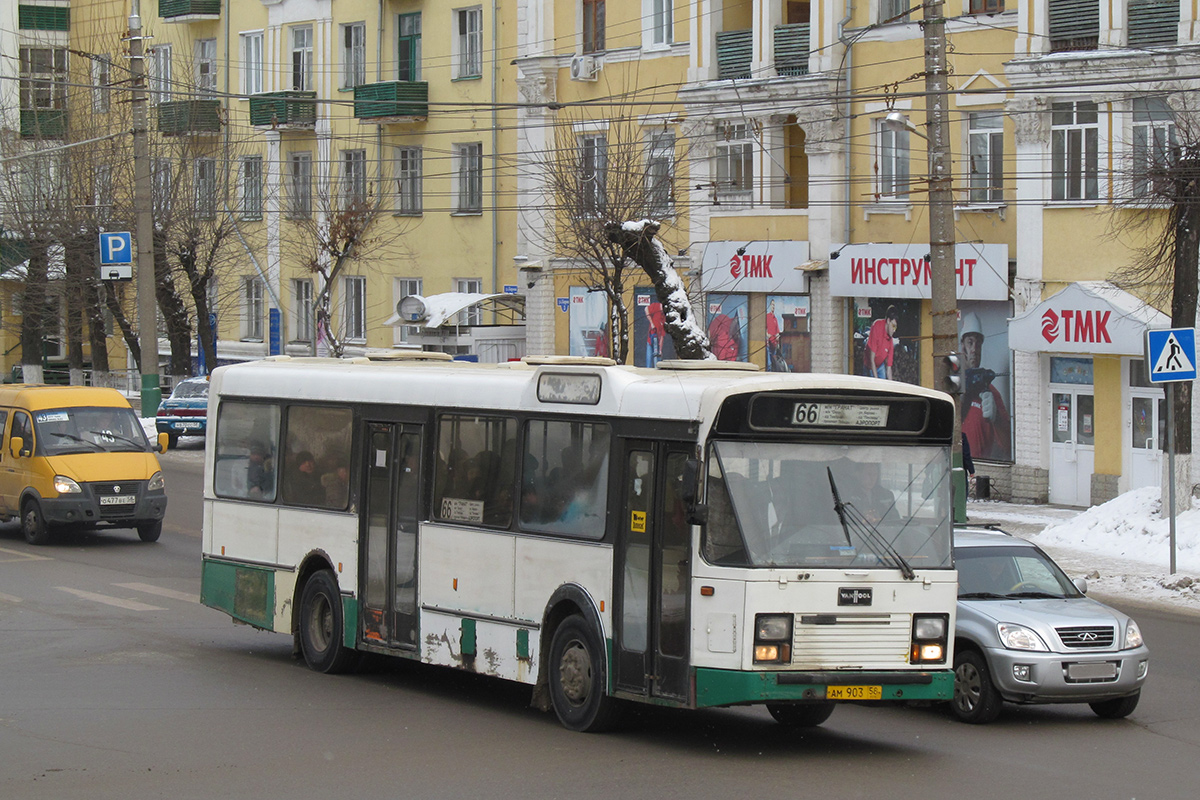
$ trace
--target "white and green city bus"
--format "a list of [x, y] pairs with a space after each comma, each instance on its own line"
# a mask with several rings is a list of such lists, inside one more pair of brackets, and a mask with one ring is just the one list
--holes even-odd
[[252, 626], [293, 635], [308, 666], [323, 673], [347, 670], [361, 651], [417, 660], [530, 684], [536, 706], [553, 709], [566, 728], [585, 731], [608, 727], [627, 700], [690, 708], [764, 704], [780, 722], [795, 726], [821, 724], [839, 701], [949, 700], [953, 691], [950, 645], [957, 593], [951, 553], [950, 456], [954, 406], [945, 394], [895, 382], [838, 375], [764, 373], [742, 363], [662, 361], [654, 370], [616, 366], [609, 359], [546, 357], [499, 365], [462, 364], [426, 354], [405, 358], [385, 360], [280, 357], [217, 369], [211, 380], [204, 491], [202, 602]]

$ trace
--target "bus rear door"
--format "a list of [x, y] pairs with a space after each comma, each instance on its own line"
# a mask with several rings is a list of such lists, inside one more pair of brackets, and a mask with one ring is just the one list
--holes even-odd
[[419, 426], [393, 423], [367, 422], [366, 427], [367, 445], [364, 449], [366, 485], [363, 507], [362, 634], [366, 642], [413, 649], [417, 644], [417, 585], [416, 562], [420, 491], [421, 431]]
[[619, 690], [686, 701], [688, 693], [688, 604], [690, 528], [682, 495], [684, 466], [689, 455], [684, 446], [630, 439], [625, 445], [622, 469], [622, 506], [615, 566], [619, 610], [615, 628], [615, 685]]

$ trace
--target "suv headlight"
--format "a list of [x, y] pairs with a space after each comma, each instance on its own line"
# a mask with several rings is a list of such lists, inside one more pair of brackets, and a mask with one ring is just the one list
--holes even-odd
[[997, 627], [999, 637], [1003, 645], [1009, 649], [1032, 651], [1048, 651], [1047, 647], [1037, 633], [1026, 627], [1009, 623], [999, 623]]
[[1139, 626], [1133, 619], [1129, 619], [1127, 623], [1125, 631], [1123, 649], [1133, 649], [1142, 646], [1144, 642]]
[[68, 477], [60, 475], [56, 475], [53, 480], [54, 490], [60, 494], [68, 494], [81, 493], [82, 489], [76, 481]]
[[165, 479], [163, 473], [160, 471], [155, 473], [147, 483], [147, 491], [162, 491], [165, 487]]

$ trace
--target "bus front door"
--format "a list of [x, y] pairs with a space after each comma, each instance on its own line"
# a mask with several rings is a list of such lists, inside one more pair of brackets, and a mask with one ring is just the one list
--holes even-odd
[[689, 685], [687, 668], [689, 631], [687, 609], [688, 604], [690, 528], [682, 495], [683, 473], [689, 452], [659, 443], [635, 441], [626, 444], [622, 476], [622, 517], [616, 567], [619, 610], [615, 633], [616, 639], [615, 685], [618, 689], [650, 696], [687, 700]]
[[365, 453], [366, 490], [363, 505], [364, 540], [362, 578], [362, 636], [366, 642], [413, 649], [417, 644], [417, 525], [419, 517], [421, 432], [419, 426], [369, 422], [367, 426], [367, 445]]

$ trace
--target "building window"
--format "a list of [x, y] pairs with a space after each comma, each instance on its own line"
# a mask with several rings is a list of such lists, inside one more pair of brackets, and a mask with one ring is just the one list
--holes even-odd
[[342, 152], [342, 190], [345, 208], [364, 205], [367, 201], [366, 150], [347, 150]]
[[[482, 312], [478, 305], [474, 305], [458, 313], [457, 320], [457, 325], [482, 325]], [[470, 294], [483, 294], [483, 280], [476, 278], [469, 279], [455, 279], [455, 292]]]
[[1048, 28], [1050, 52], [1093, 50], [1098, 49], [1099, 28], [1099, 0], [1048, 0]]
[[261, 93], [263, 89], [264, 66], [263, 61], [263, 32], [253, 32], [241, 34], [243, 90], [246, 95]]
[[147, 63], [148, 69], [148, 84], [152, 101], [156, 103], [170, 102], [172, 97], [173, 68], [172, 63], [172, 49], [170, 44], [153, 46], [149, 51]]
[[673, 196], [675, 141], [674, 133], [668, 131], [651, 133], [648, 140], [646, 174], [647, 210], [652, 217], [668, 217], [673, 211]]
[[1004, 174], [1003, 169], [1003, 115], [999, 112], [973, 112], [968, 114], [969, 137], [969, 199], [971, 203], [998, 203], [1003, 201]]
[[240, 179], [240, 208], [242, 219], [258, 219], [262, 217], [263, 206], [262, 183], [263, 175], [262, 170], [263, 162], [261, 157], [255, 156], [242, 158]]
[[92, 82], [93, 86], [92, 99], [92, 108], [95, 113], [107, 113], [110, 107], [111, 97], [111, 62], [108, 56], [95, 56], [92, 62]]
[[457, 187], [456, 213], [475, 214], [482, 212], [482, 143], [477, 143], [454, 144], [454, 149], [456, 161]]
[[398, 46], [397, 57], [398, 69], [397, 80], [404, 81], [421, 81], [421, 13], [410, 13], [398, 15]]
[[[420, 296], [423, 292], [422, 278], [395, 278], [393, 282], [393, 293], [395, 304], [397, 304], [406, 297], [415, 295]], [[411, 335], [419, 329], [415, 326], [403, 325], [396, 325], [394, 329], [394, 343], [408, 342]]]
[[170, 214], [173, 205], [172, 200], [173, 195], [172, 164], [170, 158], [156, 158], [151, 161], [152, 177], [152, 201], [154, 214], [158, 217], [164, 217]]
[[457, 48], [456, 61], [457, 70], [455, 78], [473, 78], [482, 76], [482, 7], [474, 8], [456, 10], [456, 44]]
[[312, 73], [313, 65], [313, 30], [311, 26], [299, 26], [291, 29], [291, 60], [292, 72], [291, 89], [298, 91], [312, 91], [313, 87]]
[[1147, 97], [1133, 99], [1133, 127], [1132, 158], [1133, 192], [1135, 196], [1142, 197], [1152, 194], [1170, 194], [1172, 187], [1166, 171], [1177, 159], [1179, 151], [1178, 135], [1173, 112], [1163, 97]]
[[289, 203], [288, 212], [289, 216], [297, 218], [310, 216], [312, 209], [311, 183], [312, 177], [312, 158], [311, 153], [305, 152], [290, 153], [289, 166]]
[[214, 96], [217, 88], [217, 39], [196, 39], [195, 44], [196, 70], [196, 85], [202, 97], [209, 97]]
[[1052, 103], [1052, 200], [1092, 200], [1098, 198], [1098, 106], [1093, 101]]
[[892, 22], [908, 22], [910, 11], [910, 4], [909, 0], [880, 0], [879, 5], [879, 20], [880, 24]]
[[1005, 6], [1004, 0], [969, 0], [969, 5], [968, 12], [971, 14], [990, 14], [1003, 13]]
[[910, 135], [907, 130], [892, 130], [879, 119], [878, 124], [876, 173], [878, 177], [876, 200], [884, 199], [907, 200], [909, 195], [910, 173], [910, 154], [909, 145]]
[[366, 83], [366, 30], [365, 23], [360, 22], [342, 25], [342, 88], [352, 88]]
[[422, 211], [422, 148], [407, 146], [396, 148], [395, 173], [397, 195], [396, 212], [400, 214], [413, 215], [420, 215]]
[[113, 199], [113, 168], [111, 164], [96, 164], [93, 170], [93, 202], [96, 219], [103, 225], [111, 216]]
[[605, 0], [583, 0], [582, 5], [582, 47], [583, 53], [599, 52], [605, 50]]
[[67, 69], [67, 50], [63, 48], [31, 47], [21, 47], [19, 51], [20, 69], [20, 106], [21, 110], [66, 109]]
[[195, 180], [196, 200], [195, 209], [198, 217], [204, 219], [213, 219], [216, 214], [217, 185], [216, 160], [209, 158], [200, 158], [195, 161]]
[[1180, 4], [1178, 0], [1128, 0], [1128, 45], [1132, 48], [1145, 48], [1170, 46], [1178, 44], [1180, 15]]
[[588, 216], [598, 216], [602, 214], [607, 204], [607, 141], [604, 135], [588, 135], [580, 138], [580, 212]]
[[263, 341], [264, 298], [264, 288], [263, 283], [258, 277], [246, 277], [243, 281], [243, 340]]
[[362, 276], [347, 276], [343, 279], [344, 299], [344, 334], [347, 339], [361, 341], [366, 340], [366, 278]]
[[661, 45], [673, 43], [673, 0], [652, 0], [652, 11], [653, 43]]
[[718, 139], [714, 151], [714, 196], [717, 201], [751, 202], [753, 189], [753, 140], [749, 125], [745, 123], [735, 123], [719, 126], [717, 132]]
[[313, 303], [313, 282], [308, 279], [292, 279], [293, 312], [293, 340], [301, 342], [312, 342], [314, 337], [315, 325]]

